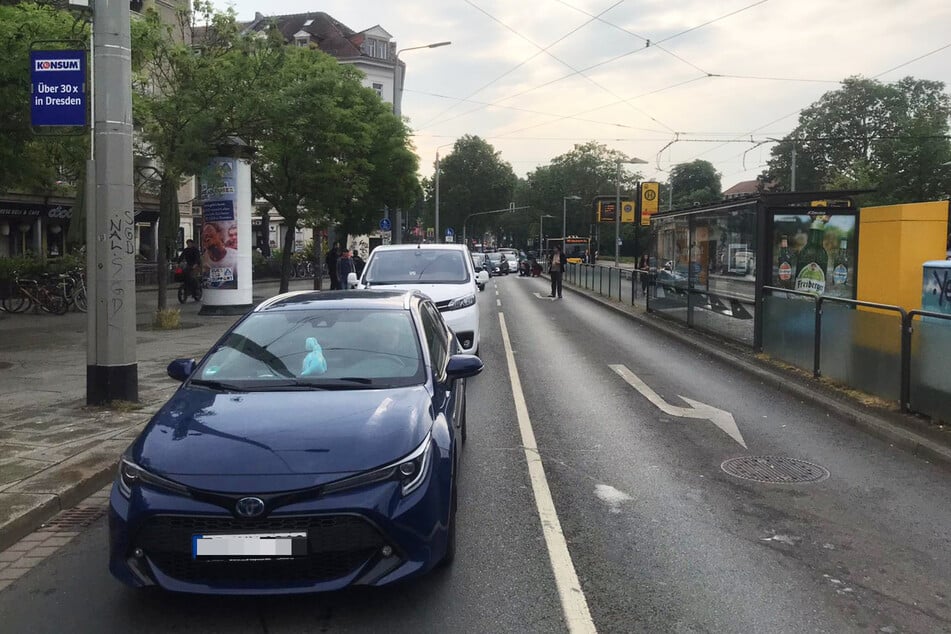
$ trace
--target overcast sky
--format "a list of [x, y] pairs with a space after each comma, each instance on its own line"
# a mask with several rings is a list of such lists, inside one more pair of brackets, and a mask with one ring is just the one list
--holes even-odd
[[650, 162], [639, 169], [646, 177], [664, 181], [671, 165], [700, 158], [710, 161], [722, 175], [723, 189], [759, 174], [769, 157], [770, 143], [751, 149], [760, 141], [785, 135], [796, 125], [798, 112], [852, 74], [889, 82], [908, 76], [951, 83], [951, 0], [340, 0], [217, 0], [220, 7], [232, 6], [241, 20], [251, 20], [256, 10], [268, 15], [324, 11], [358, 32], [378, 24], [391, 33], [401, 49], [450, 39], [452, 46], [403, 52], [407, 69], [403, 109], [412, 129], [423, 176], [431, 176], [437, 148], [442, 157], [464, 133], [481, 136], [494, 146], [520, 177], [576, 145], [592, 139]]

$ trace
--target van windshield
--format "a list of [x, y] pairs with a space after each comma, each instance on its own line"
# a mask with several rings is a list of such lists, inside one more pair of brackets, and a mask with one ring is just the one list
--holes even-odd
[[364, 281], [370, 285], [393, 284], [458, 284], [470, 281], [469, 272], [465, 260], [465, 255], [461, 250], [439, 249], [402, 249], [398, 250], [378, 250], [373, 253], [367, 266]]

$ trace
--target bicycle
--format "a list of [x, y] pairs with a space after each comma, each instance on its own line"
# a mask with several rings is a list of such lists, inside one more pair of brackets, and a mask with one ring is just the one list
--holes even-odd
[[80, 268], [74, 268], [69, 270], [65, 274], [61, 274], [59, 278], [65, 286], [65, 294], [68, 306], [75, 306], [78, 311], [85, 313], [88, 309], [87, 291], [85, 281], [85, 271]]
[[[185, 273], [184, 269], [180, 267], [175, 270], [175, 276], [176, 280], [181, 282], [177, 292], [178, 301], [182, 304], [186, 303], [189, 295], [188, 278]], [[203, 294], [203, 289], [205, 285], [205, 281], [203, 276], [193, 274], [192, 278], [195, 288], [190, 292], [196, 302], [201, 301]]]
[[68, 311], [69, 305], [66, 297], [65, 284], [61, 281], [53, 281], [48, 274], [41, 274], [42, 285], [40, 280], [28, 278], [20, 278], [18, 272], [14, 272], [14, 292], [8, 297], [3, 300], [3, 309], [10, 313], [24, 312], [32, 308], [38, 308], [45, 312], [59, 315], [63, 315]]

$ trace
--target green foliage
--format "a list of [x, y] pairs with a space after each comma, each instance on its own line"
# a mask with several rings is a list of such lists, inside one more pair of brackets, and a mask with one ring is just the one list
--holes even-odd
[[[555, 216], [544, 223], [545, 233], [550, 236], [560, 235], [563, 211], [566, 218], [567, 234], [572, 235], [589, 235], [592, 226], [596, 221], [594, 201], [598, 195], [617, 195], [617, 162], [621, 160], [621, 196], [630, 194], [642, 178], [635, 165], [626, 163], [632, 157], [597, 142], [591, 141], [576, 145], [570, 152], [553, 158], [549, 165], [540, 167], [532, 172], [519, 184], [517, 200], [519, 205], [527, 204], [540, 212]], [[536, 239], [538, 234], [538, 224], [537, 221], [527, 227], [531, 232], [526, 239]], [[579, 196], [581, 201], [564, 201], [565, 196]]]
[[875, 80], [851, 77], [843, 81], [841, 89], [827, 93], [800, 114], [798, 127], [774, 147], [764, 179], [773, 183], [772, 189], [788, 190], [791, 184], [792, 152], [796, 149], [796, 189], [800, 191], [835, 189], [878, 189], [875, 193], [863, 197], [862, 204], [882, 204], [931, 200], [946, 196], [951, 184], [951, 170], [941, 165], [951, 159], [951, 145], [948, 138], [951, 101], [943, 83], [907, 77], [891, 84], [883, 84]]
[[[485, 140], [477, 136], [465, 135], [456, 141], [451, 151], [440, 162], [440, 233], [448, 227], [453, 227], [460, 238], [463, 232], [463, 224], [469, 214], [508, 207], [514, 199], [514, 192], [517, 179], [510, 164], [502, 160], [499, 152]], [[470, 220], [467, 226], [467, 232], [470, 237], [486, 231], [498, 232], [504, 214], [479, 216]]]
[[673, 189], [673, 207], [700, 205], [719, 201], [722, 197], [721, 176], [710, 162], [698, 159], [691, 162], [674, 165], [670, 173], [669, 184]]
[[29, 54], [31, 42], [39, 40], [63, 39], [78, 40], [75, 49], [87, 45], [88, 31], [81, 22], [77, 24], [70, 14], [47, 5], [21, 3], [12, 6], [0, 5], [0, 119], [0, 191], [22, 190], [49, 195], [62, 195], [72, 192], [76, 179], [82, 168], [88, 145], [88, 137], [37, 137], [32, 134], [30, 123], [30, 102], [31, 92]]

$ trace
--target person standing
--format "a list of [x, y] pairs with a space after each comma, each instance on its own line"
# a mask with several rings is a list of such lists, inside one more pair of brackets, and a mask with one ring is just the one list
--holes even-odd
[[353, 262], [350, 256], [349, 250], [345, 249], [341, 253], [336, 265], [338, 280], [338, 290], [344, 290], [348, 289], [348, 284], [347, 279], [350, 273], [355, 273]]
[[647, 253], [641, 255], [637, 267], [640, 278], [643, 296], [647, 295], [649, 283], [649, 279], [650, 259]]
[[562, 252], [560, 247], [556, 246], [549, 260], [548, 264], [551, 281], [551, 294], [548, 296], [554, 298], [562, 298], [562, 280], [563, 274], [566, 268], [567, 259]]
[[326, 254], [325, 261], [330, 279], [330, 290], [339, 290], [341, 287], [337, 273], [337, 264], [339, 257], [339, 242], [335, 242], [331, 250]]

